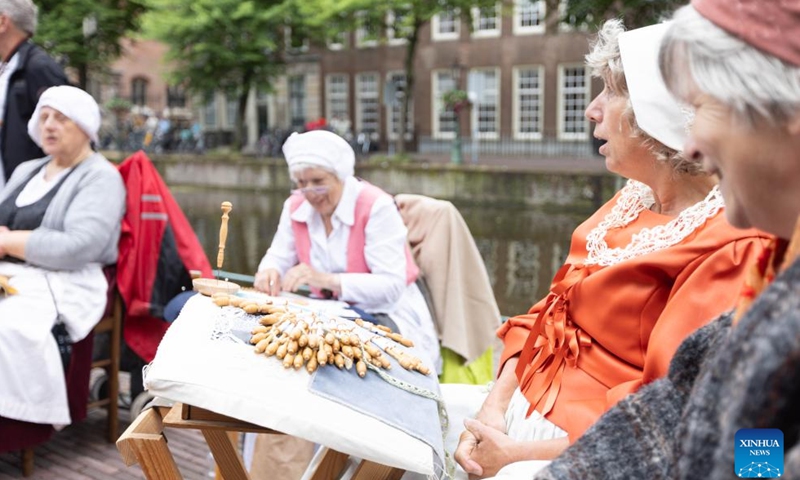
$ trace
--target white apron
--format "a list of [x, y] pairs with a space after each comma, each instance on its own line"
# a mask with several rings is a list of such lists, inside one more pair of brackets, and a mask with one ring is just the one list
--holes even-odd
[[10, 284], [20, 292], [14, 296], [0, 297], [0, 416], [33, 423], [52, 424], [58, 428], [71, 422], [68, 408], [64, 373], [57, 345], [51, 331], [56, 321], [54, 298], [71, 339], [76, 342], [86, 337], [100, 319], [106, 306], [107, 283], [100, 264], [91, 264], [77, 271], [51, 271], [28, 265], [0, 261], [0, 274], [10, 277]]

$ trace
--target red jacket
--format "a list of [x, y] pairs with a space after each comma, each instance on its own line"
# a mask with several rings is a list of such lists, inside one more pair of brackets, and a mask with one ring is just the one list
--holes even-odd
[[124, 338], [129, 347], [145, 361], [150, 362], [154, 358], [157, 347], [169, 324], [163, 320], [163, 309], [167, 302], [185, 288], [191, 290], [192, 286], [189, 270], [200, 270], [204, 277], [212, 278], [212, 270], [203, 248], [188, 221], [154, 166], [143, 151], [137, 151], [118, 167], [127, 188], [127, 203], [119, 245], [119, 256], [117, 273], [118, 287], [126, 307], [126, 316], [124, 326]]

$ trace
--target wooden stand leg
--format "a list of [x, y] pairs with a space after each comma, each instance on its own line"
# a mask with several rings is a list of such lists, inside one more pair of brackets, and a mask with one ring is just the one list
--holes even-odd
[[404, 470], [379, 464], [369, 461], [362, 461], [356, 470], [353, 476], [353, 480], [398, 480], [404, 475]]
[[340, 476], [347, 463], [349, 456], [326, 447], [322, 447], [324, 453], [321, 461], [310, 480], [327, 480], [337, 478]]
[[22, 467], [23, 476], [28, 477], [32, 475], [34, 467], [34, 450], [32, 447], [24, 449], [21, 453]]
[[222, 430], [203, 429], [202, 431], [208, 445], [209, 445], [215, 461], [222, 475], [225, 480], [251, 480], [244, 466], [242, 458], [228, 433]]
[[148, 409], [140, 414], [117, 441], [117, 447], [123, 459], [128, 466], [139, 463], [145, 476], [149, 480], [182, 480], [182, 476], [168, 447], [163, 432], [162, 414], [156, 409]]

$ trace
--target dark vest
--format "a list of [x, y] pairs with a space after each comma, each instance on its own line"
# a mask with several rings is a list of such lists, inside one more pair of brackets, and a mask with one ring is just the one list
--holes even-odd
[[[43, 197], [31, 204], [21, 207], [16, 207], [16, 200], [27, 184], [37, 175], [41, 174], [41, 169], [36, 170], [28, 179], [28, 180], [11, 193], [0, 205], [0, 225], [6, 226], [11, 230], [33, 230], [40, 227], [46, 211], [54, 197], [66, 179], [74, 171], [74, 167], [65, 175]], [[12, 262], [20, 262], [22, 260], [9, 256], [4, 259]]]

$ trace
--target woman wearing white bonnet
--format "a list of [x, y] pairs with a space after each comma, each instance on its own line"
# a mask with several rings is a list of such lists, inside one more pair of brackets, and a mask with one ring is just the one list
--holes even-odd
[[29, 135], [48, 156], [20, 164], [0, 193], [0, 280], [6, 279], [14, 295], [0, 295], [0, 416], [27, 422], [60, 425], [70, 424], [62, 358], [51, 330], [57, 323], [65, 328], [71, 342], [82, 340], [99, 320], [105, 307], [107, 286], [102, 267], [117, 261], [117, 246], [125, 204], [125, 188], [117, 169], [100, 154], [93, 151], [91, 143], [96, 140], [100, 121], [99, 107], [88, 93], [72, 86], [56, 86], [44, 91], [28, 124]]
[[282, 291], [295, 291], [302, 285], [308, 285], [317, 296], [337, 298], [365, 311], [412, 339], [439, 369], [440, 363], [438, 338], [425, 301], [416, 283], [418, 270], [407, 246], [407, 231], [391, 196], [375, 186], [354, 177], [355, 153], [344, 139], [329, 131], [316, 130], [305, 133], [290, 135], [283, 147], [290, 175], [297, 188], [284, 204], [278, 228], [270, 247], [260, 263], [254, 287], [275, 296]]
[[451, 425], [460, 426], [463, 415], [465, 428], [448, 431], [448, 439], [461, 432], [455, 457], [463, 471], [477, 478], [529, 478], [576, 440], [621, 398], [664, 376], [676, 348], [684, 338], [735, 304], [750, 261], [757, 257], [766, 241], [758, 232], [733, 229], [724, 219], [722, 199], [715, 180], [680, 153], [687, 136], [687, 116], [667, 90], [658, 72], [658, 47], [667, 25], [656, 25], [626, 32], [619, 20], [604, 23], [586, 62], [604, 83], [604, 89], [588, 106], [584, 115], [595, 124], [594, 136], [607, 141], [600, 149], [609, 170], [630, 180], [620, 192], [574, 231], [568, 257], [551, 284], [550, 293], [525, 314], [510, 318], [498, 331], [504, 343], [499, 376], [491, 391], [473, 407], [458, 402], [471, 392], [443, 389]]

